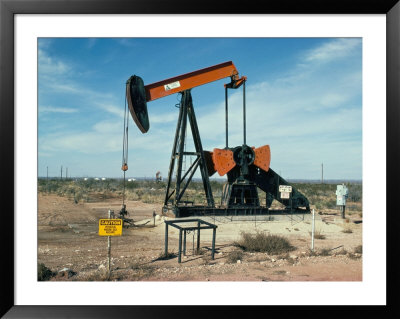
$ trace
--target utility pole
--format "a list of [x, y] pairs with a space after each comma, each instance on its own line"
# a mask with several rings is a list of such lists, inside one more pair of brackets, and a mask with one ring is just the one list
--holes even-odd
[[323, 172], [323, 162], [321, 165], [321, 183], [323, 184], [324, 183]]
[[66, 180], [68, 177], [68, 167], [66, 167]]
[[48, 184], [48, 165], [47, 167], [47, 178], [46, 179]]
[[63, 167], [61, 165], [61, 181], [62, 179], [62, 175]]

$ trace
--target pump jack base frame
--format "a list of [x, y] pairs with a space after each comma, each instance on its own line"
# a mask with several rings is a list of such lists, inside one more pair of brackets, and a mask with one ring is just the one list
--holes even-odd
[[292, 209], [288, 208], [284, 209], [270, 209], [266, 207], [260, 206], [251, 206], [223, 207], [194, 206], [193, 206], [164, 206], [163, 211], [164, 213], [171, 212], [174, 214], [175, 218], [181, 218], [195, 216], [245, 216], [268, 215], [278, 215], [301, 214], [309, 214], [311, 210], [296, 208], [298, 209]]

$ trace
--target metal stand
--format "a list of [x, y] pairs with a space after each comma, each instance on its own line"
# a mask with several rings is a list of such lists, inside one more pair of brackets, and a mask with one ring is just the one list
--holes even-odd
[[[185, 191], [198, 167], [200, 168], [204, 189], [207, 200], [207, 205], [210, 207], [214, 207], [214, 201], [210, 184], [208, 172], [197, 123], [193, 107], [190, 90], [181, 91], [182, 96], [180, 104], [180, 109], [172, 151], [169, 169], [167, 187], [164, 203], [165, 208], [172, 201], [172, 205], [176, 207], [180, 204]], [[189, 119], [191, 129], [196, 152], [185, 152], [184, 149], [187, 121]], [[182, 175], [182, 167], [183, 157], [186, 155], [198, 156], [183, 176]], [[177, 169], [175, 190], [174, 188], [171, 192], [173, 173], [175, 165], [175, 161], [177, 161]], [[175, 194], [173, 200], [169, 199]]]
[[[218, 226], [200, 219], [188, 219], [184, 220], [179, 220], [165, 221], [165, 246], [164, 255], [167, 256], [168, 254], [168, 227], [169, 225], [179, 230], [179, 236], [178, 259], [178, 263], [181, 263], [182, 250], [184, 256], [186, 253], [186, 235], [187, 231], [197, 231], [197, 248], [196, 253], [199, 254], [200, 250], [200, 231], [203, 229], [212, 229], [213, 233], [211, 255], [212, 260], [214, 260], [215, 250], [216, 230]], [[195, 226], [183, 226], [177, 225], [184, 223], [195, 223]], [[183, 234], [183, 241], [182, 238], [182, 232]], [[183, 249], [181, 248], [183, 243]]]

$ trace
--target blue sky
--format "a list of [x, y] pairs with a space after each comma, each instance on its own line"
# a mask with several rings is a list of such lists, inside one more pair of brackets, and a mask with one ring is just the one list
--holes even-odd
[[[268, 144], [271, 148], [271, 167], [287, 179], [320, 179], [322, 162], [324, 166], [324, 179], [362, 179], [362, 40], [358, 38], [112, 38], [40, 38], [38, 42], [38, 176], [46, 176], [48, 166], [49, 176], [60, 176], [60, 166], [68, 167], [68, 175], [76, 177], [121, 177], [123, 122], [126, 80], [133, 74], [141, 76], [146, 84], [227, 61], [233, 61], [240, 74], [247, 76], [246, 91], [247, 144], [256, 147]], [[148, 133], [142, 134], [131, 119], [129, 125], [129, 142], [128, 177], [154, 177], [157, 171], [167, 176], [178, 111], [178, 94], [147, 103], [151, 128]], [[225, 144], [224, 84], [230, 81], [225, 79], [192, 89], [193, 102], [204, 149], [223, 148]], [[243, 141], [242, 108], [242, 90], [229, 91], [229, 147], [241, 145]], [[194, 150], [190, 137], [186, 149]]]

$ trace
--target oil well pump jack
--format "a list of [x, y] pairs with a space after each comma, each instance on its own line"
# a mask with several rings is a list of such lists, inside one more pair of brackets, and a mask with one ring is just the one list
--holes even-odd
[[[129, 78], [126, 84], [126, 97], [130, 113], [134, 121], [142, 133], [146, 133], [150, 127], [146, 103], [175, 93], [181, 94], [176, 131], [172, 149], [163, 212], [172, 211], [176, 217], [212, 215], [262, 215], [287, 212], [304, 213], [309, 213], [309, 203], [306, 197], [299, 192], [286, 181], [270, 168], [271, 154], [269, 144], [257, 148], [248, 146], [246, 142], [246, 106], [245, 87], [247, 79], [244, 75], [239, 78], [239, 73], [232, 62], [228, 61], [223, 63], [171, 78], [154, 83], [145, 85], [141, 77], [134, 75]], [[230, 83], [225, 84], [225, 113], [226, 145], [224, 149], [214, 148], [212, 152], [203, 149], [192, 100], [191, 89], [224, 78], [230, 78]], [[243, 145], [234, 147], [228, 147], [228, 90], [243, 87]], [[199, 169], [207, 202], [200, 205], [185, 201], [183, 196], [197, 169]], [[216, 171], [220, 176], [227, 175], [227, 182], [223, 188], [221, 202], [216, 204], [213, 195], [209, 179]], [[189, 122], [196, 152], [187, 152], [184, 147], [186, 136], [187, 122]], [[187, 170], [183, 170], [183, 156], [194, 156], [195, 159]], [[274, 199], [285, 205], [283, 209], [275, 210], [269, 209]], [[291, 191], [289, 196], [282, 197], [279, 188], [286, 185]], [[265, 202], [260, 198], [258, 189], [265, 193]], [[175, 165], [176, 169], [175, 186], [172, 182]], [[127, 165], [123, 165], [123, 169], [127, 169]]]

